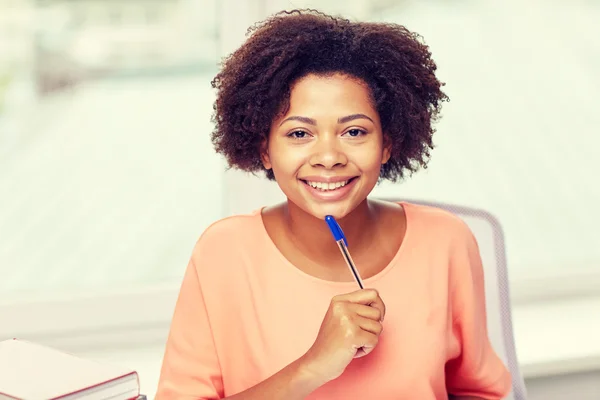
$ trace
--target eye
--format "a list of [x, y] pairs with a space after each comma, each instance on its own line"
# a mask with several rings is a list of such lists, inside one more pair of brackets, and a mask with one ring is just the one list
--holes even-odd
[[304, 139], [309, 137], [307, 136], [309, 136], [307, 132], [300, 130], [295, 130], [297, 131], [293, 131], [286, 135], [289, 137], [293, 139]]
[[366, 131], [365, 131], [361, 129], [356, 128], [348, 130], [345, 134], [346, 134], [351, 137], [358, 137], [362, 136], [366, 134]]

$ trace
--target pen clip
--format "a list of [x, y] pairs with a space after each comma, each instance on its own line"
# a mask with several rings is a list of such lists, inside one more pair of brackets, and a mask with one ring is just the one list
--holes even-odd
[[328, 225], [330, 230], [336, 241], [343, 240], [343, 241], [347, 248], [348, 244], [345, 236], [341, 228], [333, 216], [329, 215], [325, 216], [325, 220]]

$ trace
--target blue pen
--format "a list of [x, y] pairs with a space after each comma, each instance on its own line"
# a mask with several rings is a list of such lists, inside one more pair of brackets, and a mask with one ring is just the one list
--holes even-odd
[[360, 288], [360, 289], [364, 289], [363, 283], [359, 273], [352, 259], [348, 250], [348, 244], [345, 236], [341, 228], [333, 216], [329, 215], [325, 217], [325, 219], [334, 238], [339, 247], [348, 267], [353, 275]]

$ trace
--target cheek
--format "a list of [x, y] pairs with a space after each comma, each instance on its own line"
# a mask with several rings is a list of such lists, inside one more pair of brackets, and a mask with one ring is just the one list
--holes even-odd
[[370, 172], [376, 171], [378, 174], [380, 170], [382, 165], [382, 157], [378, 155], [368, 160], [366, 160], [365, 167]]
[[295, 173], [303, 164], [305, 157], [303, 152], [281, 146], [273, 146], [269, 151], [272, 168], [275, 173], [279, 172], [279, 175], [286, 175]]
[[370, 149], [364, 149], [361, 151], [355, 153], [353, 159], [355, 162], [364, 173], [375, 174], [378, 176], [381, 168], [383, 159], [382, 156], [382, 150], [380, 146], [374, 146]]

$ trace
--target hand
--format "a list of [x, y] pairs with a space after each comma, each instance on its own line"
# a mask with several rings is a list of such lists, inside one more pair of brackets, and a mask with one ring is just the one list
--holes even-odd
[[385, 313], [385, 306], [378, 293], [375, 289], [363, 289], [351, 293], [335, 296], [332, 300], [322, 323], [314, 344], [303, 357], [303, 366], [318, 380], [322, 380], [323, 384], [340, 376], [352, 359], [362, 357], [368, 354], [375, 348], [383, 328], [382, 323]]

